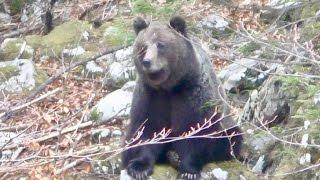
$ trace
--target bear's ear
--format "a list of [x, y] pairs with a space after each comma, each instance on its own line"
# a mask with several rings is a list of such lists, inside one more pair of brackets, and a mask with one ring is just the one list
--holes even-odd
[[146, 28], [147, 28], [148, 25], [147, 24], [145, 20], [141, 17], [136, 17], [133, 22], [133, 25], [135, 33], [137, 34], [142, 30]]
[[176, 30], [178, 32], [185, 36], [186, 36], [186, 23], [184, 19], [180, 16], [175, 16], [171, 18], [170, 21], [170, 26]]

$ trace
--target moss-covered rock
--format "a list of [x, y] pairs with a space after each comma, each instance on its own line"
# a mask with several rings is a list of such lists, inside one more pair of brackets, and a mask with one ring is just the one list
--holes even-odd
[[320, 34], [320, 22], [311, 22], [307, 24], [303, 27], [302, 32], [302, 37], [306, 40], [308, 41], [314, 38], [315, 36]]
[[[270, 175], [276, 179], [310, 179], [315, 178], [317, 172], [313, 169], [299, 172], [300, 170], [310, 166], [318, 160], [320, 156], [319, 149], [308, 145], [310, 144], [315, 145], [320, 144], [320, 127], [319, 123], [320, 115], [320, 108], [315, 105], [314, 97], [320, 90], [320, 81], [316, 79], [312, 79], [305, 77], [297, 77], [288, 75], [286, 76], [270, 76], [258, 93], [252, 95], [245, 108], [244, 113], [248, 115], [247, 122], [253, 119], [257, 126], [264, 128], [258, 129], [251, 127], [255, 129], [249, 137], [245, 136], [244, 146], [247, 152], [247, 158], [251, 166], [255, 165], [258, 157], [264, 156], [261, 172]], [[306, 66], [300, 65], [296, 65], [291, 68], [289, 73], [296, 73], [311, 74], [313, 71], [310, 65]], [[256, 139], [263, 139], [257, 144], [263, 144], [264, 148], [254, 148], [256, 143]], [[251, 107], [256, 111], [249, 115], [246, 108]], [[284, 69], [278, 68], [278, 71], [282, 73], [289, 71]], [[266, 110], [273, 106], [275, 107], [273, 111], [267, 112]], [[267, 124], [261, 125], [261, 121]]]
[[11, 0], [11, 2], [9, 1], [11, 3], [9, 3], [11, 15], [12, 13], [13, 15], [21, 12], [21, 11], [25, 4], [27, 0]]
[[46, 49], [48, 54], [50, 55], [52, 53], [51, 49], [52, 50], [54, 51], [56, 55], [60, 55], [63, 49], [68, 48], [73, 48], [77, 46], [78, 46], [81, 41], [82, 37], [81, 34], [85, 31], [89, 30], [91, 25], [88, 22], [84, 21], [69, 21], [67, 22], [62, 24], [56, 27], [47, 35], [42, 37], [42, 47]]
[[254, 42], [250, 42], [245, 44], [239, 48], [239, 52], [245, 56], [247, 56], [252, 55], [254, 51], [259, 50], [261, 47], [261, 45]]
[[[251, 179], [255, 177], [255, 174], [250, 171], [246, 166], [244, 166], [239, 162], [235, 160], [231, 161], [228, 161], [216, 163], [210, 163], [205, 166], [201, 174], [202, 178], [205, 179], [243, 179], [243, 178], [247, 179]], [[178, 174], [177, 170], [170, 166], [171, 165], [164, 164], [162, 165], [155, 165], [154, 170], [154, 172], [151, 177], [155, 180], [171, 179], [175, 179], [176, 178]]]
[[315, 3], [311, 4], [310, 2], [306, 2], [304, 7], [302, 9], [301, 14], [301, 18], [307, 18], [316, 16], [317, 11], [320, 9], [319, 5], [320, 5], [319, 3]]
[[89, 118], [90, 120], [95, 122], [99, 121], [102, 117], [102, 112], [100, 112], [96, 107], [92, 109], [90, 113]]
[[227, 179], [244, 179], [242, 178], [248, 179], [252, 179], [256, 177], [256, 175], [255, 174], [251, 172], [251, 170], [242, 164], [238, 161], [234, 160], [231, 161], [227, 161], [216, 163], [211, 163], [205, 166], [203, 170], [204, 173], [209, 175], [209, 177], [212, 177], [208, 179], [215, 179], [215, 178], [219, 179], [215, 173], [215, 171], [222, 171], [227, 172]]
[[[228, 161], [216, 163], [210, 163], [205, 166], [201, 173], [201, 180], [210, 180], [217, 179], [221, 180], [230, 179], [253, 179], [257, 176], [249, 170], [247, 167], [242, 165], [240, 162], [234, 160], [232, 161]], [[172, 179], [176, 179], [176, 178], [178, 174], [177, 170], [175, 169], [171, 166], [167, 164], [161, 164], [163, 165], [156, 164], [154, 167], [153, 174], [151, 175], [151, 179], [156, 180]], [[121, 174], [121, 178], [119, 179], [128, 179], [133, 180], [127, 173], [126, 171], [122, 171]]]
[[289, 147], [284, 148], [287, 149], [291, 149], [291, 154], [282, 155], [280, 163], [277, 166], [277, 167], [273, 173], [275, 179], [298, 179], [305, 180], [314, 179], [316, 175], [316, 172], [312, 169], [308, 169], [304, 171], [300, 172], [297, 172], [300, 170], [309, 166], [311, 165], [309, 163], [305, 164], [300, 164], [301, 161], [299, 160], [303, 155], [304, 154], [303, 150]]
[[[12, 60], [15, 58], [17, 58], [24, 43], [24, 40], [19, 38], [8, 38], [1, 44], [0, 55], [0, 61]], [[27, 43], [22, 54], [20, 58], [27, 59], [31, 58], [33, 55], [34, 49], [29, 45]]]
[[43, 83], [48, 79], [48, 75], [45, 70], [44, 70], [39, 67], [36, 68], [35, 84], [36, 87], [41, 85]]
[[[96, 174], [100, 174], [102, 173], [106, 175], [105, 177], [116, 175], [120, 175], [121, 161], [121, 154], [114, 150], [120, 150], [122, 141], [117, 137], [110, 137], [110, 131], [109, 131], [105, 129], [99, 129], [101, 130], [96, 130], [91, 132], [93, 136], [90, 138], [95, 138], [90, 140], [94, 143], [102, 143], [106, 141], [108, 141], [107, 145], [99, 147], [97, 144], [95, 150], [97, 152], [111, 152], [106, 156], [104, 156], [95, 158], [95, 160], [91, 162], [92, 169]], [[99, 136], [98, 139], [94, 140], [96, 137], [92, 137], [94, 136]]]
[[92, 61], [86, 64], [85, 68], [82, 69], [81, 74], [82, 75], [85, 77], [90, 78], [95, 78], [102, 77], [102, 78], [106, 77], [106, 74], [104, 73], [107, 71], [96, 63]]
[[42, 83], [47, 77], [46, 73], [39, 69], [38, 71], [31, 59], [16, 59], [12, 61], [0, 62], [0, 70], [1, 74], [0, 79], [0, 90], [3, 90], [4, 92], [13, 93], [22, 93], [20, 92], [28, 93], [36, 87], [36, 85], [42, 84]]
[[19, 70], [16, 66], [10, 65], [4, 67], [0, 67], [0, 82], [3, 82], [9, 79], [10, 77], [15, 76], [19, 74]]
[[156, 9], [152, 6], [150, 2], [145, 0], [137, 0], [133, 1], [133, 12], [136, 13], [152, 13], [156, 11]]
[[181, 1], [173, 0], [168, 0], [164, 3], [159, 4], [155, 3], [154, 4], [147, 0], [134, 0], [132, 4], [133, 4], [133, 14], [151, 14], [158, 18], [165, 18], [170, 17], [176, 13], [182, 6], [182, 5], [191, 2], [191, 1], [188, 2], [188, 0], [179, 0]]
[[25, 37], [25, 41], [28, 42], [26, 43], [35, 49], [40, 48], [42, 45], [42, 36], [38, 35], [29, 35]]
[[130, 44], [134, 41], [134, 37], [135, 37], [133, 32], [131, 26], [132, 23], [125, 20], [118, 19], [112, 22], [108, 23], [107, 23], [102, 26], [103, 31], [103, 35], [104, 41], [107, 45], [112, 46], [117, 46], [126, 44]]
[[92, 58], [93, 57], [98, 53], [90, 51], [86, 51], [82, 54], [74, 57], [74, 59], [80, 60], [80, 61]]

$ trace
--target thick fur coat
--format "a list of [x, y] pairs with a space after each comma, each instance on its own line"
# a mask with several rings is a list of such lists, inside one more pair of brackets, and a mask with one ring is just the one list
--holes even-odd
[[[180, 136], [184, 133], [190, 131], [192, 127], [196, 128], [198, 124], [202, 125], [205, 121], [210, 119], [213, 125], [196, 134], [198, 136], [212, 134], [211, 138], [189, 138], [168, 143], [148, 145], [131, 148], [123, 152], [122, 157], [123, 166], [131, 176], [137, 179], [143, 179], [152, 174], [154, 164], [158, 162], [171, 162], [179, 173], [179, 178], [186, 179], [198, 179], [200, 176], [200, 172], [205, 164], [211, 161], [229, 160], [235, 157], [239, 157], [242, 141], [241, 130], [229, 115], [228, 117], [229, 110], [225, 103], [225, 96], [221, 84], [217, 78], [210, 62], [209, 58], [203, 49], [197, 44], [191, 42], [187, 35], [185, 21], [180, 17], [176, 16], [171, 19], [169, 24], [158, 22], [152, 22], [148, 24], [141, 18], [137, 18], [134, 22], [134, 28], [137, 35], [134, 45], [134, 55], [133, 59], [138, 73], [137, 84], [134, 91], [131, 110], [131, 121], [126, 136], [126, 140], [129, 141], [136, 136], [137, 130], [143, 126], [144, 128], [142, 136], [136, 142], [150, 139], [164, 128], [171, 129], [170, 137], [176, 137]], [[168, 152], [173, 152], [178, 156], [178, 160], [173, 163]], [[217, 121], [223, 114], [226, 115], [221, 121]], [[217, 114], [213, 117], [215, 110], [217, 110]]]

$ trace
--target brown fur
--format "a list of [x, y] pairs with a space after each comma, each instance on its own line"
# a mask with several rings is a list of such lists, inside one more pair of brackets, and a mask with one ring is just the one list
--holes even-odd
[[[131, 120], [127, 134], [126, 139], [131, 140], [139, 127], [143, 124], [145, 128], [140, 140], [146, 140], [152, 138], [155, 132], [159, 132], [164, 128], [173, 130], [169, 137], [176, 137], [190, 130], [190, 127], [196, 127], [197, 124], [203, 124], [205, 119], [209, 119], [214, 112], [214, 108], [219, 108], [219, 113], [212, 120], [213, 124], [220, 117], [222, 113], [228, 113], [229, 109], [221, 98], [224, 97], [223, 91], [206, 54], [199, 46], [192, 44], [187, 37], [185, 23], [181, 17], [175, 17], [170, 20], [170, 24], [166, 24], [158, 22], [151, 22], [146, 28], [141, 28], [140, 24], [145, 24], [141, 18], [134, 22], [140, 26], [134, 26], [135, 30], [138, 35], [134, 44], [134, 61], [138, 74], [137, 84], [134, 93], [131, 110]], [[236, 143], [232, 150], [237, 158], [240, 154], [242, 136], [234, 136], [230, 141], [226, 138], [217, 138], [207, 139], [199, 138], [189, 139], [163, 144], [148, 145], [130, 149], [124, 152], [122, 158], [124, 168], [126, 168], [129, 174], [137, 179], [144, 179], [152, 173], [153, 169], [153, 165], [157, 162], [164, 162], [168, 160], [166, 155], [170, 151], [176, 153], [179, 158], [179, 163], [174, 163], [180, 174], [179, 177], [185, 179], [198, 179], [202, 168], [208, 161], [228, 160], [234, 157], [230, 153], [230, 143]], [[197, 135], [209, 134], [230, 127], [234, 127], [229, 130], [220, 134], [225, 136], [234, 133], [240, 133], [241, 131], [230, 117], [225, 117], [222, 121], [198, 133]], [[215, 107], [205, 108], [206, 103], [212, 102]], [[183, 176], [186, 174], [192, 174], [192, 176]]]

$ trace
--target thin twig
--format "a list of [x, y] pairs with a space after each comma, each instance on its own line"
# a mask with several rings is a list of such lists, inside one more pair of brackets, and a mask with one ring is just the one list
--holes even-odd
[[[2, 37], [4, 39], [13, 37], [17, 36], [21, 34], [27, 33], [34, 30], [40, 29], [43, 26], [39, 25], [36, 25], [36, 26], [32, 28], [28, 27], [21, 28], [15, 31], [13, 31], [7, 34], [3, 34]], [[0, 38], [1, 40], [1, 36]]]
[[12, 113], [19, 110], [27, 107], [39, 101], [44, 99], [45, 98], [54, 94], [62, 90], [61, 89], [60, 87], [55, 89], [51, 91], [50, 91], [47, 93], [33, 100], [22, 105], [21, 105], [11, 108], [12, 109], [8, 111], [10, 112], [6, 112], [0, 113], [0, 118], [4, 117], [6, 114], [11, 113]]
[[19, 125], [6, 127], [0, 128], [0, 132], [9, 131], [9, 132], [12, 131], [19, 131], [19, 130], [27, 128], [29, 125], [27, 124], [21, 124]]
[[14, 153], [11, 158], [11, 160], [14, 160], [12, 161], [16, 160], [25, 148], [26, 147], [19, 147]]
[[55, 175], [58, 175], [62, 173], [67, 170], [76, 166], [85, 160], [87, 158], [80, 158], [82, 159], [78, 159], [74, 161], [69, 164], [65, 165], [63, 168], [56, 170]]
[[22, 55], [25, 50], [26, 46], [26, 41], [24, 41], [20, 49], [18, 56], [17, 55], [16, 59], [19, 59]]
[[254, 37], [242, 26], [242, 30], [246, 33], [245, 34], [238, 31], [234, 31], [240, 35], [250, 39], [251, 40], [260, 44], [262, 44], [270, 48], [272, 48], [280, 51], [293, 56], [299, 57], [299, 58], [307, 60], [317, 64], [320, 64], [320, 61], [314, 61], [314, 60], [307, 57], [303, 56], [300, 55], [284, 49], [274, 45], [271, 45], [268, 43]]
[[[92, 121], [88, 121], [88, 122], [83, 123], [79, 125], [77, 125], [70, 127], [67, 128], [62, 130], [61, 132], [54, 132], [46, 136], [41, 137], [37, 139], [33, 140], [33, 142], [40, 143], [38, 142], [42, 142], [44, 141], [58, 136], [61, 135], [68, 133], [77, 129], [77, 128], [79, 129], [86, 128], [92, 125], [93, 123]], [[9, 146], [3, 147], [4, 150], [8, 149], [12, 149], [17, 147], [20, 145], [18, 144], [14, 144]]]

